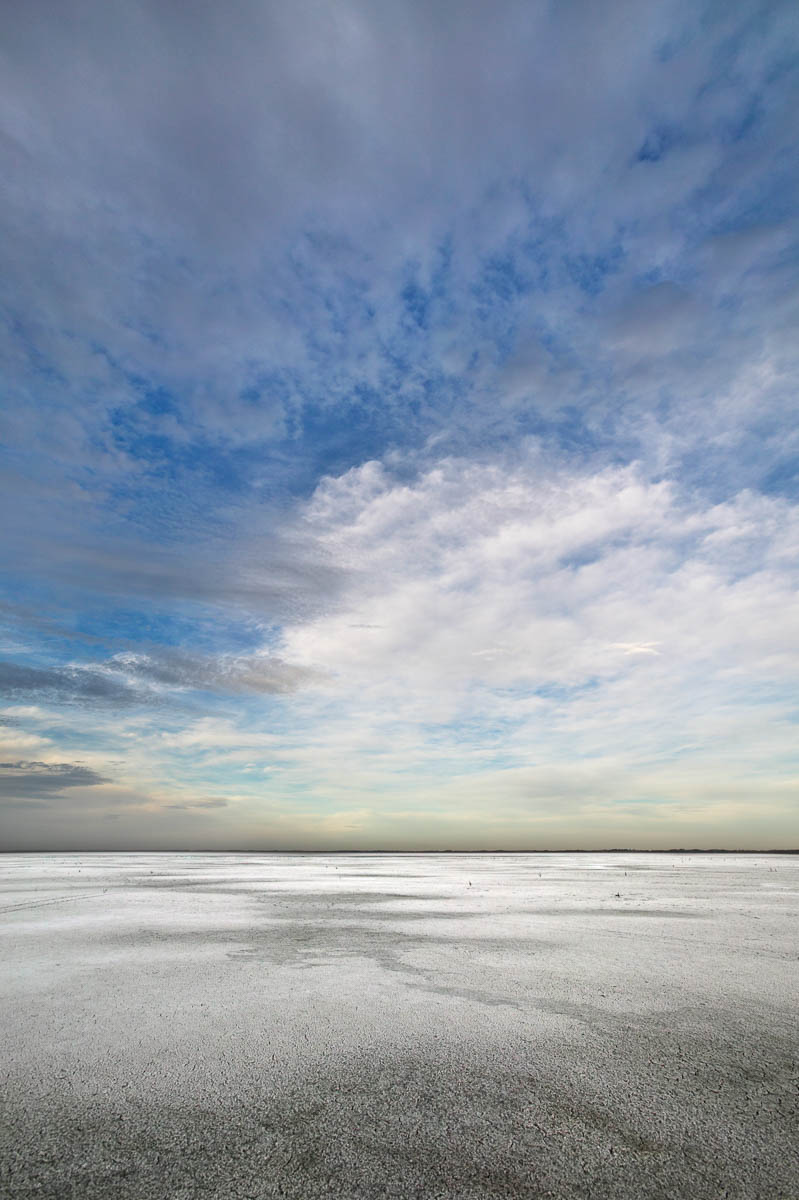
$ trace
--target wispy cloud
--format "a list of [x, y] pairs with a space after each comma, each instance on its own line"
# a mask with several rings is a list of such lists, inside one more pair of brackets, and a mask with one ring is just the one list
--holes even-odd
[[317, 672], [305, 667], [293, 666], [267, 654], [233, 657], [206, 658], [177, 651], [163, 651], [158, 655], [122, 652], [107, 660], [60, 667], [36, 668], [9, 662], [0, 662], [0, 686], [9, 699], [41, 697], [51, 702], [122, 705], [153, 705], [188, 691], [206, 691], [226, 693], [282, 694], [291, 692], [304, 683], [317, 678]]

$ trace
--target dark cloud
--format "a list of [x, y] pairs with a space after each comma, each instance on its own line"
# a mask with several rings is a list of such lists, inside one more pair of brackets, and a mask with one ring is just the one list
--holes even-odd
[[212, 809], [218, 808], [227, 807], [228, 801], [222, 798], [212, 798], [208, 799], [165, 805], [164, 808], [168, 810]]
[[[111, 503], [106, 496], [88, 497], [78, 509], [70, 503], [40, 505], [37, 499], [18, 495], [12, 473], [0, 481], [17, 516], [1, 533], [11, 561], [29, 577], [59, 582], [61, 605], [68, 604], [71, 593], [91, 591], [118, 602], [142, 602], [166, 608], [186, 601], [247, 618], [289, 620], [311, 615], [333, 604], [347, 573], [286, 516], [249, 504], [227, 517], [224, 532], [217, 529], [212, 509], [222, 498], [204, 493], [208, 506], [204, 514], [188, 511], [179, 495], [161, 496], [162, 484], [147, 480], [146, 507], [169, 503], [173, 506], [174, 527], [167, 532], [157, 526], [147, 510], [136, 518], [147, 530], [126, 521], [109, 534], [102, 509]], [[43, 633], [60, 632], [41, 610], [27, 616], [22, 606], [4, 606], [7, 619], [42, 628]], [[280, 534], [268, 529], [270, 523], [284, 525]], [[168, 546], [157, 544], [167, 536]]]
[[9, 801], [38, 802], [60, 794], [66, 789], [77, 787], [89, 787], [111, 781], [107, 778], [80, 763], [47, 763], [35, 761], [0, 762], [0, 799]]
[[279, 694], [292, 692], [315, 677], [311, 671], [288, 664], [275, 657], [263, 655], [217, 658], [206, 658], [186, 653], [161, 653], [158, 657], [141, 654], [119, 654], [106, 664], [105, 668], [120, 672], [131, 679], [172, 688], [185, 688], [228, 693], [246, 693]]
[[286, 663], [278, 658], [265, 655], [214, 658], [173, 651], [161, 651], [158, 655], [123, 653], [103, 662], [88, 663], [80, 666], [37, 668], [6, 661], [0, 663], [0, 690], [9, 699], [38, 698], [55, 702], [120, 706], [157, 703], [176, 691], [191, 690], [231, 694], [289, 694], [317, 677], [313, 671]]
[[135, 703], [138, 698], [136, 692], [122, 680], [93, 670], [64, 667], [35, 668], [6, 661], [0, 663], [0, 690], [8, 699], [17, 700], [34, 697], [61, 702], [68, 701], [91, 703], [103, 702], [118, 705]]
[[[419, 208], [422, 222], [431, 202], [450, 199], [466, 173], [523, 173], [559, 163], [610, 157], [619, 143], [628, 154], [644, 143], [651, 126], [640, 96], [664, 37], [690, 36], [702, 18], [687, 5], [670, 2], [642, 6], [622, 0], [603, 6], [601, 18], [591, 3], [575, 3], [566, 10], [507, 0], [494, 5], [490, 22], [480, 0], [453, 5], [415, 0], [378, 6], [353, 0], [331, 7], [316, 0], [298, 0], [289, 6], [240, 0], [233, 13], [211, 4], [185, 5], [155, 0], [112, 8], [93, 0], [42, 1], [4, 13], [5, 85], [28, 120], [10, 120], [5, 145], [21, 192], [47, 212], [50, 237], [64, 239], [63, 215], [92, 217], [93, 230], [117, 256], [132, 252], [107, 225], [106, 203], [136, 226], [205, 244], [208, 253], [250, 253], [280, 226], [316, 217]], [[661, 97], [662, 123], [676, 124], [681, 108], [679, 93]], [[691, 83], [691, 68], [663, 61], [660, 73]], [[99, 247], [88, 243], [84, 255], [93, 260]]]

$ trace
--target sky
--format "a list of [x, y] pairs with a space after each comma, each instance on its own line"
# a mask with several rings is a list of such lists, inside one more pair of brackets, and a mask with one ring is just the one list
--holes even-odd
[[32, 0], [0, 7], [0, 355], [3, 395], [0, 423], [0, 845], [8, 850], [436, 850], [799, 846], [799, 337], [799, 150], [799, 10], [793, 0], [519, 0], [292, 1]]

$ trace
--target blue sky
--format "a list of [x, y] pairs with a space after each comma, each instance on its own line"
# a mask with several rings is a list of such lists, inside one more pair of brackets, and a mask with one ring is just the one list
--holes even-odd
[[796, 380], [799, 16], [793, 3], [479, 3], [197, 4], [35, 0], [4, 12], [0, 80], [2, 364], [2, 590], [0, 594], [0, 835], [7, 848], [544, 848], [798, 845], [799, 494]]

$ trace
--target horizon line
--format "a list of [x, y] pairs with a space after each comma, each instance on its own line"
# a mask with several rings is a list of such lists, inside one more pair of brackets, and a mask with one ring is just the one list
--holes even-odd
[[0, 849], [0, 855], [43, 854], [75, 855], [80, 854], [194, 854], [285, 855], [331, 856], [336, 855], [487, 855], [600, 854], [776, 854], [799, 855], [799, 847], [787, 848], [681, 847], [659, 848], [615, 847], [594, 848], [554, 848], [517, 850], [511, 849], [395, 849], [304, 849], [200, 848], [151, 848], [137, 847], [126, 849], [107, 847], [87, 849], [42, 848], [26, 849]]

